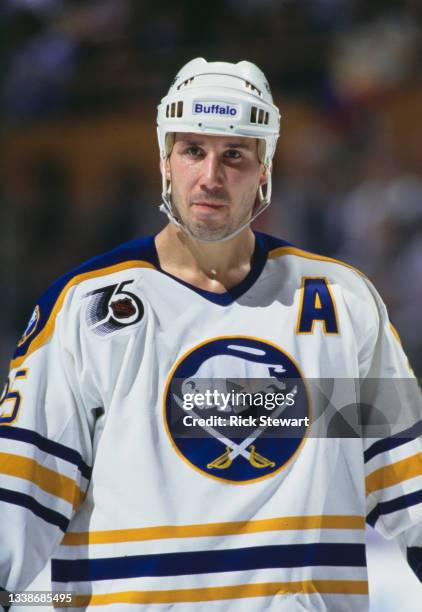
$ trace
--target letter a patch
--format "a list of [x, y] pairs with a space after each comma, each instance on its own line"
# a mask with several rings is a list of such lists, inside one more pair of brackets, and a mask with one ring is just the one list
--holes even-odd
[[335, 302], [328, 280], [325, 278], [315, 278], [303, 277], [300, 298], [300, 303], [297, 326], [296, 330], [298, 334], [313, 334], [315, 321], [321, 321], [323, 328], [324, 334], [338, 334], [339, 330]]

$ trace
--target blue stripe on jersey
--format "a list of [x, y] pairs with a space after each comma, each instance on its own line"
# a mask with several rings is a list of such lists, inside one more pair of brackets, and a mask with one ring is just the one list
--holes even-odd
[[420, 581], [422, 583], [422, 547], [407, 547], [407, 560], [410, 566]]
[[70, 521], [65, 516], [44, 506], [28, 495], [18, 492], [2, 488], [0, 488], [0, 501], [23, 507], [29, 510], [34, 514], [45, 521], [60, 528], [64, 532], [65, 532]]
[[37, 327], [36, 333], [32, 335], [16, 349], [13, 359], [24, 356], [33, 341], [45, 327], [54, 306], [64, 288], [75, 276], [104, 268], [127, 261], [134, 260], [153, 262], [154, 256], [154, 236], [149, 236], [142, 239], [136, 239], [123, 244], [108, 252], [90, 259], [61, 277], [50, 286], [40, 299], [38, 303], [40, 310], [40, 318]]
[[52, 559], [52, 579], [56, 582], [110, 580], [152, 576], [156, 577], [252, 570], [258, 569], [321, 566], [364, 567], [366, 563], [365, 544], [334, 544], [316, 543], [312, 544], [264, 546], [236, 549], [158, 554], [109, 558], [70, 560]]
[[422, 435], [422, 420], [411, 427], [390, 437], [379, 440], [373, 443], [364, 453], [364, 460], [367, 462], [378, 454], [391, 450], [408, 442]]
[[44, 452], [62, 459], [77, 466], [82, 475], [88, 480], [91, 476], [92, 469], [84, 462], [79, 452], [73, 449], [48, 439], [33, 431], [21, 428], [8, 426], [0, 426], [0, 438], [10, 439], [25, 442], [34, 445]]
[[368, 515], [366, 521], [373, 527], [380, 516], [388, 514], [422, 503], [422, 490], [421, 490], [384, 502], [378, 503], [372, 511]]

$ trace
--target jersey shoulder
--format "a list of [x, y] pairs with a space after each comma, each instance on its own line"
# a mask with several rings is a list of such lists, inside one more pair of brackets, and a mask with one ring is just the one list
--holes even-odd
[[86, 261], [57, 279], [45, 292], [39, 299], [31, 316], [28, 325], [19, 341], [12, 360], [12, 365], [18, 365], [36, 345], [44, 343], [51, 333], [55, 318], [62, 307], [67, 295], [71, 289], [93, 279], [100, 279], [109, 275], [130, 269], [157, 269], [158, 263], [154, 242], [154, 236], [149, 236], [137, 239], [122, 244], [112, 250], [94, 257]]
[[293, 273], [295, 273], [299, 276], [329, 276], [332, 282], [352, 288], [360, 288], [366, 292], [372, 287], [371, 281], [362, 271], [350, 264], [341, 260], [305, 250], [285, 241], [270, 236], [266, 236], [268, 248], [268, 261], [277, 265], [284, 271], [286, 267]]
[[385, 306], [381, 297], [368, 277], [360, 270], [347, 262], [301, 249], [294, 245], [270, 236], [266, 236], [268, 251], [267, 265], [282, 278], [289, 277], [292, 284], [299, 289], [304, 286], [306, 279], [319, 279], [326, 284], [334, 288], [337, 294], [342, 294], [346, 303], [350, 305], [352, 311], [354, 306], [358, 306], [364, 309], [376, 325], [381, 313], [385, 311]]
[[326, 269], [331, 271], [345, 274], [346, 276], [355, 275], [368, 280], [364, 273], [357, 268], [350, 264], [341, 260], [305, 250], [285, 241], [266, 235], [268, 247], [268, 260], [278, 260], [282, 262], [282, 258], [289, 256], [299, 268], [300, 265], [304, 270], [322, 270]]

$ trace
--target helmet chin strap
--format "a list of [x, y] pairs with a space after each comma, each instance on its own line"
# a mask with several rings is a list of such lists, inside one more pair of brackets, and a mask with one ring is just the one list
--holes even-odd
[[240, 226], [229, 234], [219, 239], [209, 239], [199, 238], [192, 233], [176, 216], [173, 210], [173, 205], [171, 199], [171, 184], [167, 179], [164, 165], [162, 175], [162, 195], [163, 203], [159, 205], [159, 210], [168, 216], [169, 221], [188, 235], [192, 239], [206, 243], [221, 243], [233, 238], [242, 232], [246, 228], [269, 206], [271, 199], [272, 186], [271, 175], [271, 171], [269, 166], [265, 166], [265, 172], [267, 181], [265, 195], [261, 184], [258, 189], [258, 199], [259, 203], [252, 217], [246, 221]]

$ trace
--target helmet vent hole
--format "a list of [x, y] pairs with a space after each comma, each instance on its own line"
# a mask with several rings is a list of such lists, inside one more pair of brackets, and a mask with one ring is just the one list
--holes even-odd
[[250, 121], [251, 123], [256, 124], [268, 124], [269, 120], [269, 113], [264, 111], [264, 109], [253, 106], [251, 108]]
[[170, 106], [168, 103], [166, 106], [166, 115], [167, 119], [169, 116]]
[[182, 117], [183, 115], [183, 101], [178, 101], [177, 104], [177, 117]]
[[193, 81], [195, 77], [190, 77], [192, 78], [187, 79], [180, 84], [177, 88], [179, 91], [182, 88], [187, 86], [191, 84]]
[[247, 81], [245, 81], [245, 85], [247, 89], [249, 89], [253, 92], [257, 93], [258, 95], [262, 96], [262, 95], [261, 91], [249, 82]]
[[176, 115], [176, 103], [172, 102], [174, 103], [171, 103], [170, 115], [173, 119]]

